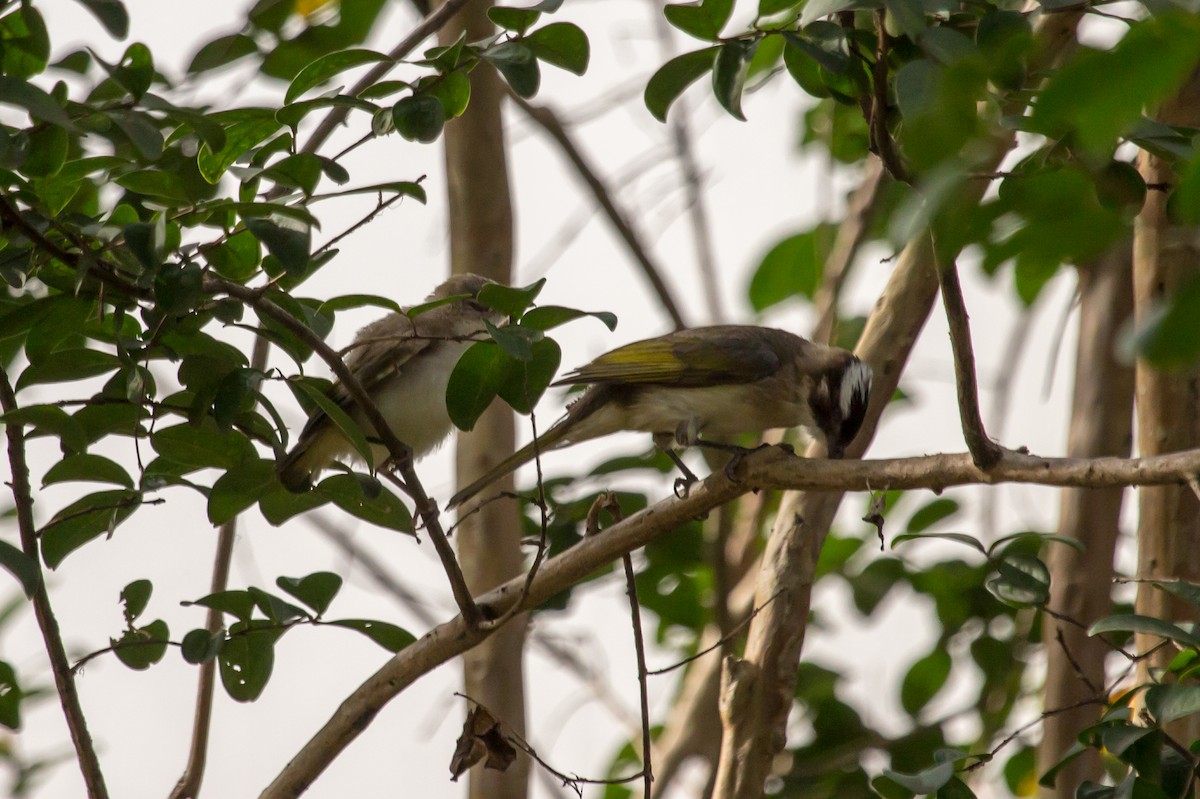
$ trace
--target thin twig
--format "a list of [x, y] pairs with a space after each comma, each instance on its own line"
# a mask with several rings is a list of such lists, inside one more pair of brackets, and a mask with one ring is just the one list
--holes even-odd
[[[197, 678], [197, 694], [188, 759], [184, 770], [168, 799], [192, 799], [198, 795], [204, 776], [210, 732], [217, 661], [213, 658], [200, 663]], [[227, 590], [233, 548], [237, 532], [237, 516], [220, 526], [210, 586], [210, 595]], [[259, 372], [266, 371], [269, 354], [269, 343], [264, 337], [255, 338], [250, 368]], [[205, 628], [211, 635], [219, 633], [224, 627], [224, 615], [219, 609], [209, 608]]]
[[985, 470], [996, 464], [1002, 456], [1002, 449], [987, 436], [980, 412], [975, 362], [970, 333], [969, 320], [958, 276], [957, 265], [953, 259], [943, 263], [936, 240], [931, 245], [949, 329], [955, 368], [959, 409], [964, 438], [976, 465]]
[[[38, 539], [32, 512], [33, 503], [25, 450], [24, 425], [18, 421], [9, 420], [5, 422], [11, 478], [10, 486], [16, 511], [22, 551], [36, 572], [37, 582], [31, 598], [36, 618], [48, 656], [58, 696], [90, 799], [107, 799], [108, 793], [93, 742], [89, 733], [70, 665], [49, 597], [42, 570]], [[17, 410], [18, 405], [6, 370], [0, 365], [0, 410], [7, 414]]]
[[648, 671], [648, 675], [655, 676], [667, 673], [682, 667], [722, 647], [727, 643], [735, 638], [738, 633], [747, 626], [754, 617], [783, 593], [782, 589], [774, 594], [763, 604], [754, 608], [752, 612], [730, 629], [728, 633], [712, 645], [672, 665], [658, 669]]
[[626, 214], [618, 208], [614, 196], [598, 173], [593, 169], [552, 110], [543, 106], [534, 106], [518, 96], [511, 94], [513, 101], [557, 143], [580, 177], [584, 181], [639, 265], [677, 329], [687, 327], [686, 323], [663, 277], [664, 270], [653, 261], [639, 234], [634, 229]]
[[[423, 41], [440, 29], [467, 4], [468, 0], [447, 0], [430, 14], [404, 39], [389, 52], [390, 61], [381, 62], [373, 67], [345, 93], [351, 96], [355, 96], [376, 83]], [[349, 107], [338, 107], [331, 110], [319, 124], [301, 150], [306, 153], [314, 153], [321, 147], [333, 132], [349, 115]]]

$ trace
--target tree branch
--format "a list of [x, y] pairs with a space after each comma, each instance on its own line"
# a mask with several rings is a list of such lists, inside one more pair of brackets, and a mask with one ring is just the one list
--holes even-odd
[[[1043, 458], [1007, 451], [994, 468], [983, 472], [966, 453], [870, 461], [834, 461], [800, 458], [773, 447], [749, 454], [739, 466], [736, 483], [721, 471], [694, 485], [686, 499], [669, 498], [580, 542], [572, 549], [547, 561], [526, 590], [524, 574], [481, 596], [477, 602], [491, 616], [507, 616], [518, 601], [521, 611], [535, 607], [617, 558], [667, 534], [716, 507], [749, 492], [766, 488], [820, 491], [869, 490], [874, 487], [945, 489], [954, 486], [1008, 482], [1092, 487], [1181, 483], [1200, 471], [1200, 449], [1143, 459], [1102, 458], [1086, 459]], [[396, 655], [349, 696], [330, 719], [298, 753], [261, 795], [265, 799], [299, 796], [366, 727], [385, 704], [425, 674], [481, 642], [500, 627], [472, 628], [459, 617], [440, 625]]]
[[[42, 569], [37, 534], [32, 512], [32, 498], [25, 452], [24, 425], [8, 419], [5, 424], [11, 473], [11, 487], [17, 518], [21, 547], [37, 573], [37, 583], [31, 598], [36, 618], [48, 656], [58, 696], [90, 799], [107, 799], [108, 793], [93, 742], [83, 713], [73, 675], [49, 597]], [[0, 410], [6, 414], [16, 410], [18, 405], [6, 370], [0, 365]]]
[[662, 276], [664, 271], [652, 259], [647, 248], [625, 213], [618, 207], [612, 193], [597, 172], [593, 169], [552, 110], [543, 106], [535, 106], [514, 94], [509, 93], [514, 102], [558, 144], [580, 177], [588, 187], [639, 265], [677, 329], [688, 327]]
[[959, 280], [956, 262], [953, 258], [943, 261], [938, 252], [938, 245], [935, 239], [931, 245], [948, 324], [955, 368], [959, 411], [965, 441], [977, 466], [985, 470], [1001, 458], [1001, 448], [987, 436], [982, 419], [979, 402], [975, 363], [970, 332], [969, 319]]

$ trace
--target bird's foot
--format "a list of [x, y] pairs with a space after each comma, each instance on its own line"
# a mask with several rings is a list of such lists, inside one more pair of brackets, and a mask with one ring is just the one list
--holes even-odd
[[673, 485], [673, 490], [676, 497], [680, 499], [686, 499], [689, 495], [691, 486], [698, 481], [694, 475], [690, 475], [685, 477], [683, 476], [676, 478]]

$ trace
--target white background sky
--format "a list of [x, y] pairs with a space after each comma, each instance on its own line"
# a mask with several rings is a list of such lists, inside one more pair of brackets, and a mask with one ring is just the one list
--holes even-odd
[[[749, 123], [737, 122], [720, 111], [703, 82], [686, 95], [706, 185], [726, 317], [731, 321], [763, 321], [804, 333], [812, 322], [806, 310], [794, 304], [754, 320], [744, 291], [758, 259], [781, 237], [840, 214], [840, 198], [855, 176], [832, 177], [824, 158], [799, 154], [795, 145], [805, 98], [785, 75], [744, 100]], [[640, 102], [640, 87], [662, 60], [649, 1], [571, 2], [552, 18], [578, 22], [592, 41], [591, 69], [583, 79], [545, 67], [540, 97], [570, 120], [577, 109], [590, 115], [574, 132], [592, 162], [619, 178], [620, 197], [657, 255], [692, 324], [706, 323], [677, 167], [666, 154], [669, 130], [651, 118]], [[563, 368], [576, 366], [608, 348], [670, 329], [636, 267], [555, 150], [512, 108], [508, 128], [518, 228], [516, 282], [549, 277], [541, 301], [617, 313], [621, 323], [614, 334], [590, 320], [562, 330]], [[150, 577], [157, 588], [144, 619], [166, 618], [176, 639], [204, 622], [201, 611], [177, 603], [206, 594], [215, 535], [196, 496], [176, 489], [164, 505], [143, 509], [109, 541], [90, 543], [50, 576], [52, 596], [68, 646], [76, 656], [101, 648], [122, 629], [117, 594], [132, 579]], [[298, 629], [280, 641], [273, 679], [257, 703], [237, 705], [218, 688], [205, 796], [256, 796], [355, 686], [384, 662], [388, 654], [352, 631]], [[379, 292], [407, 304], [421, 299], [446, 274], [445, 186], [439, 145], [417, 146], [392, 137], [355, 152], [346, 162], [356, 184], [427, 176], [428, 207], [407, 200], [341, 244], [341, 254], [303, 289], [310, 297]], [[80, 676], [78, 687], [114, 798], [164, 797], [183, 769], [191, 722], [196, 671], [173, 650], [149, 672], [134, 673], [107, 656], [92, 662]], [[996, 378], [1016, 324], [1033, 325], [1002, 444], [1055, 455], [1064, 447], [1075, 325], [1065, 324], [1074, 284], [1063, 276], [1050, 285], [1031, 319], [1019, 318], [1007, 273], [989, 283], [968, 265], [964, 276], [987, 412], [995, 400], [987, 386]], [[309, 791], [308, 797], [460, 796], [466, 788], [449, 783], [447, 767], [460, 726], [459, 668], [451, 664], [422, 679], [390, 704]], [[840, 587], [819, 590], [813, 603], [829, 618], [844, 620], [835, 630], [811, 633], [804, 656], [856, 676], [850, 687], [871, 723], [894, 723], [899, 715], [894, 687], [912, 660], [928, 651], [934, 632], [917, 626], [921, 607], [907, 596], [868, 626], [853, 614]], [[348, 579], [329, 616], [383, 618], [422, 635], [424, 626], [302, 521], [271, 529], [253, 510], [241, 526], [230, 585], [272, 588], [275, 577], [332, 569]], [[531, 740], [543, 756], [564, 771], [599, 777], [628, 731], [573, 677], [534, 648], [526, 663]], [[871, 454], [878, 457], [963, 450], [954, 403], [953, 374], [941, 309], [932, 316], [902, 385], [917, 401], [889, 412]], [[539, 617], [532, 633], [567, 645], [603, 676], [631, 718], [636, 718], [636, 679], [623, 585], [615, 576], [582, 589], [572, 614]], [[162, 72], [178, 78], [199, 44], [234, 28], [250, 1], [194, 3], [126, 0], [133, 20], [129, 40], [150, 43]], [[454, 614], [445, 578], [428, 543], [338, 519], [442, 620]], [[114, 62], [126, 44], [112, 41], [81, 6], [69, 0], [40, 1], [58, 56], [84, 43]], [[1055, 492], [1027, 487], [995, 488], [1002, 530], [1051, 528], [1058, 509]], [[72, 756], [57, 702], [30, 703], [17, 745], [26, 755]], [[0, 638], [0, 656], [13, 663], [26, 683], [50, 679], [30, 613]], [[236, 69], [198, 87], [196, 101], [276, 102], [283, 85], [247, 83], [248, 70]], [[891, 271], [884, 252], [873, 248], [863, 256], [846, 295], [849, 311], [868, 311]], [[648, 444], [629, 434], [546, 457], [548, 475]], [[444, 501], [452, 490], [451, 446], [419, 464], [428, 491]], [[317, 206], [324, 223], [320, 244], [369, 210], [370, 199]], [[410, 29], [413, 19], [406, 3], [394, 2], [370, 45], [386, 51]], [[78, 770], [69, 762], [43, 780], [37, 797], [82, 796]], [[68, 502], [78, 485], [38, 492], [38, 523]], [[342, 347], [376, 311], [340, 315], [330, 343]], [[678, 675], [651, 681], [654, 717], [662, 719]], [[562, 396], [551, 390], [540, 407], [543, 426], [562, 412]], [[852, 496], [842, 523], [859, 530], [864, 497]], [[980, 534], [975, 503], [950, 528]], [[358, 114], [338, 141], [351, 142], [367, 130], [368, 119]], [[35, 487], [56, 453], [41, 447], [35, 453]], [[52, 387], [23, 393], [22, 403], [57, 397]], [[674, 661], [671, 651], [650, 651], [651, 668]], [[128, 441], [103, 451], [132, 463]], [[957, 707], [953, 688], [930, 709]], [[288, 421], [300, 425], [301, 413], [284, 400]], [[678, 35], [675, 52], [697, 47]], [[742, 2], [738, 19], [745, 19], [756, 4]], [[554, 796], [540, 779], [534, 796]], [[1047, 371], [1055, 373], [1050, 393], [1043, 392]]]

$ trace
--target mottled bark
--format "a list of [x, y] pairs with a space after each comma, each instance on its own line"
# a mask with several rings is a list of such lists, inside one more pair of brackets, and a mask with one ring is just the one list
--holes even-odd
[[[1079, 270], [1080, 320], [1075, 372], [1075, 385], [1067, 449], [1069, 457], [1127, 456], [1132, 446], [1133, 369], [1118, 361], [1114, 351], [1119, 328], [1133, 313], [1131, 250], [1128, 240], [1101, 259]], [[1058, 534], [1078, 540], [1085, 546], [1082, 552], [1066, 546], [1053, 546], [1047, 555], [1051, 574], [1051, 609], [1086, 625], [1111, 612], [1111, 576], [1124, 489], [1117, 487], [1098, 489], [1063, 489]], [[1045, 616], [1043, 637], [1048, 657], [1043, 707], [1049, 710], [1071, 707], [1103, 694], [1107, 645], [1077, 626]], [[1039, 773], [1058, 761], [1075, 742], [1078, 732], [1099, 717], [1098, 706], [1084, 705], [1046, 717], [1038, 753]], [[1103, 773], [1100, 755], [1091, 749], [1060, 771], [1054, 788], [1041, 790], [1045, 799], [1072, 799], [1083, 780], [1098, 781]]]
[[[465, 114], [447, 124], [445, 135], [452, 273], [473, 272], [506, 284], [512, 283], [513, 220], [501, 107], [507, 91], [498, 73], [485, 63], [471, 72], [471, 101]], [[520, 733], [525, 731], [523, 660], [526, 621], [522, 616], [465, 654], [465, 693], [485, 706], [495, 716]], [[515, 503], [497, 501], [464, 520], [456, 532], [461, 565], [471, 591], [477, 596], [523, 571], [520, 514]], [[458, 436], [457, 476], [460, 486], [477, 477], [514, 450], [514, 425], [511, 411], [498, 403], [481, 417], [472, 433]], [[475, 767], [471, 770], [469, 795], [474, 799], [523, 799], [527, 792], [529, 760], [521, 756], [504, 772]], [[472, 1], [438, 34], [443, 44], [452, 44], [464, 30], [469, 41], [478, 41], [494, 32], [486, 13], [490, 2]], [[497, 490], [512, 490], [511, 475], [496, 485]]]

